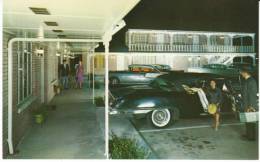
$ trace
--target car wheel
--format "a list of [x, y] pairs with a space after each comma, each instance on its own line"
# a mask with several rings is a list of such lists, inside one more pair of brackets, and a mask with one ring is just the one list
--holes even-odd
[[110, 81], [112, 86], [115, 86], [119, 84], [119, 79], [115, 78], [112, 78]]
[[170, 123], [172, 119], [172, 115], [169, 109], [157, 109], [159, 110], [155, 110], [150, 113], [149, 117], [152, 124], [154, 126], [158, 128], [162, 128], [168, 126]]

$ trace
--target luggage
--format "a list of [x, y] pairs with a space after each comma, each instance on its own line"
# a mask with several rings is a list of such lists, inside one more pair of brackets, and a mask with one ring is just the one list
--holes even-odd
[[256, 140], [258, 129], [257, 128], [257, 124], [254, 122], [249, 122], [247, 123], [246, 124], [246, 136], [248, 140]]
[[243, 112], [239, 113], [240, 122], [254, 122], [258, 121], [258, 112]]

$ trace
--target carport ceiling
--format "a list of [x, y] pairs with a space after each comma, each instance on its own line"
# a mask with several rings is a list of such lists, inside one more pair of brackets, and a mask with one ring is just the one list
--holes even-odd
[[[3, 27], [4, 29], [19, 35], [23, 35], [26, 31], [28, 37], [35, 37], [41, 24], [42, 24], [45, 33], [45, 37], [52, 38], [56, 38], [60, 35], [65, 35], [66, 38], [101, 38], [108, 29], [124, 17], [140, 0], [51, 0], [4, 0], [3, 11]], [[43, 8], [39, 11], [41, 12], [46, 9], [49, 14], [46, 15], [42, 14], [35, 14], [29, 7], [38, 8]], [[60, 32], [56, 32], [52, 30], [63, 30]], [[44, 22], [49, 22], [50, 27], [48, 24]]]

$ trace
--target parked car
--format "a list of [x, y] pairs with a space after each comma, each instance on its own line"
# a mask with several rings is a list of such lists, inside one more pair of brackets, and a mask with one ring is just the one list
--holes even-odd
[[152, 64], [161, 71], [166, 71], [167, 72], [172, 70], [171, 66], [164, 64]]
[[208, 65], [204, 65], [201, 67], [196, 67], [188, 68], [187, 72], [200, 73], [209, 73], [218, 75], [231, 76], [235, 77], [236, 76], [239, 74], [239, 70], [236, 68], [230, 67], [226, 65], [220, 64], [206, 64]]
[[206, 64], [208, 65], [203, 65], [203, 68], [214, 69], [226, 69], [229, 67], [227, 65], [219, 64]]
[[110, 71], [109, 74], [109, 82], [111, 86], [124, 85], [129, 85], [144, 84], [148, 84], [158, 76], [166, 73], [162, 71], [161, 71], [156, 67], [152, 65], [133, 64], [128, 66], [128, 71]]
[[167, 126], [171, 123], [178, 120], [179, 118], [196, 117], [207, 114], [203, 108], [200, 100], [197, 93], [192, 94], [187, 92], [182, 85], [190, 86], [188, 87], [206, 88], [211, 78], [217, 81], [217, 85], [220, 89], [224, 86], [228, 89], [223, 90], [223, 103], [221, 107], [222, 112], [232, 112], [241, 106], [239, 94], [232, 89], [232, 80], [229, 79], [222, 76], [211, 74], [188, 73], [176, 72], [172, 72], [172, 73], [159, 76], [154, 81], [147, 85], [142, 85], [130, 86], [122, 88], [116, 88], [110, 89], [110, 114], [124, 114], [143, 118], [146, 117], [153, 126], [161, 128]]

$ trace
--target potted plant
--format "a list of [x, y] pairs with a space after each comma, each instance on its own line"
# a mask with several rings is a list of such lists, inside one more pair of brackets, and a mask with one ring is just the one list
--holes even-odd
[[95, 103], [96, 107], [104, 107], [105, 106], [103, 97], [95, 97]]
[[36, 109], [35, 109], [33, 113], [35, 123], [39, 124], [43, 124], [46, 119], [47, 113], [46, 109], [44, 108], [46, 107], [41, 107]]
[[111, 138], [109, 141], [109, 150], [110, 158], [113, 159], [145, 159], [148, 157], [148, 153], [144, 148], [140, 147], [137, 145], [137, 141], [135, 139], [131, 139], [126, 137], [118, 137], [114, 134], [112, 132]]

